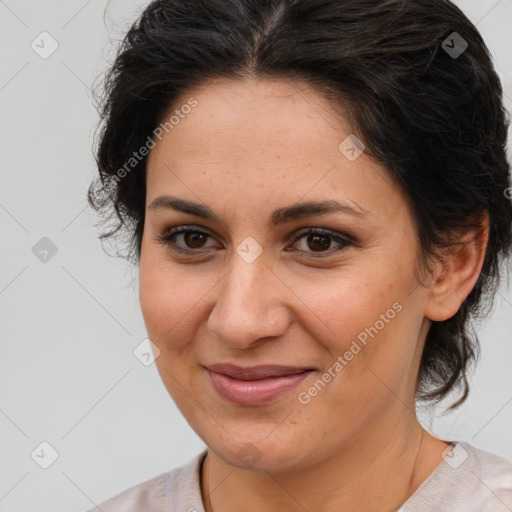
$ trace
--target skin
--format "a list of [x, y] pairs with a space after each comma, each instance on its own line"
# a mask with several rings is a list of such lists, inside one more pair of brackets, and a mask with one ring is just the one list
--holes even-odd
[[[189, 91], [169, 109], [170, 114], [194, 96], [198, 103], [151, 151], [147, 165], [147, 206], [140, 260], [140, 301], [149, 337], [161, 352], [155, 362], [165, 386], [190, 425], [210, 449], [201, 473], [201, 488], [206, 511], [370, 511], [397, 510], [441, 462], [447, 443], [432, 436], [419, 425], [414, 412], [415, 389], [422, 348], [431, 320], [445, 320], [454, 314], [475, 283], [480, 271], [486, 242], [486, 229], [468, 233], [464, 247], [430, 263], [431, 274], [422, 272], [413, 217], [403, 195], [387, 170], [364, 154], [350, 162], [337, 147], [353, 130], [325, 98], [305, 84], [254, 78], [239, 82], [218, 80]], [[316, 368], [297, 389], [273, 404], [253, 407], [235, 405], [218, 396], [203, 365], [227, 361], [242, 366], [273, 364]], [[299, 402], [298, 393], [306, 391], [351, 347], [351, 343], [397, 302], [402, 308], [307, 405]], [[269, 221], [273, 210], [302, 201], [333, 199], [365, 210], [364, 216], [340, 212], [312, 215], [272, 227]], [[198, 202], [211, 208], [224, 222], [202, 218], [167, 208], [149, 208], [150, 203], [164, 194]], [[314, 226], [354, 240], [354, 244], [340, 245], [335, 239], [327, 238], [327, 256], [306, 236], [291, 242], [292, 234]], [[209, 235], [187, 246], [187, 236], [179, 235], [166, 245], [160, 239], [167, 230], [179, 226], [192, 226]], [[250, 236], [262, 247], [262, 253], [250, 264], [235, 251]], [[259, 459], [252, 467], [237, 454], [247, 444]], [[185, 255], [172, 250], [175, 246], [196, 251], [195, 255]]]

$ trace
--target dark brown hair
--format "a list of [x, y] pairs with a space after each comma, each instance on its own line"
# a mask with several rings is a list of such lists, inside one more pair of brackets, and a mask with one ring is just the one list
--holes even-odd
[[108, 229], [101, 238], [127, 242], [125, 257], [135, 262], [139, 260], [145, 211], [145, 157], [127, 170], [126, 163], [135, 151], [145, 145], [164, 114], [179, 96], [208, 80], [218, 78], [241, 80], [249, 76], [300, 80], [313, 86], [336, 104], [349, 107], [354, 129], [366, 146], [368, 154], [386, 166], [400, 184], [413, 211], [423, 255], [434, 254], [437, 249], [456, 243], [474, 219], [488, 214], [491, 232], [479, 280], [456, 314], [444, 322], [433, 322], [427, 336], [417, 386], [418, 399], [439, 400], [460, 384], [463, 393], [455, 406], [464, 401], [468, 393], [467, 370], [478, 354], [478, 341], [469, 324], [484, 305], [489, 305], [498, 285], [501, 261], [511, 253], [512, 206], [509, 197], [509, 169], [505, 151], [508, 120], [502, 102], [502, 89], [487, 48], [476, 28], [459, 9], [447, 0], [161, 0], [151, 2], [128, 32], [104, 83], [97, 157], [99, 176], [87, 193], [91, 206], [101, 215]]

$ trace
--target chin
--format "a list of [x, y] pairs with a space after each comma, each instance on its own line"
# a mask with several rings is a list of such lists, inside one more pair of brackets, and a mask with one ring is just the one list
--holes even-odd
[[211, 451], [225, 463], [236, 468], [252, 471], [284, 472], [293, 470], [298, 468], [307, 456], [307, 449], [303, 444], [305, 436], [301, 436], [302, 443], [294, 438], [283, 439], [271, 434], [262, 434], [261, 431], [252, 433], [246, 430], [243, 435], [235, 436], [226, 435], [221, 438], [212, 439], [210, 434], [204, 441]]

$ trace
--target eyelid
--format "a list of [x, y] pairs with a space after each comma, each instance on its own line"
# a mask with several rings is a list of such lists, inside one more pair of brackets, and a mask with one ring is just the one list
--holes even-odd
[[196, 233], [204, 234], [210, 238], [215, 239], [215, 236], [210, 233], [207, 229], [202, 226], [190, 225], [179, 225], [181, 226], [170, 227], [164, 230], [164, 233], [155, 235], [155, 241], [169, 248], [174, 251], [179, 252], [184, 254], [197, 255], [201, 253], [210, 252], [212, 248], [200, 249], [195, 250], [193, 249], [185, 249], [171, 243], [171, 239], [172, 239], [181, 234]]
[[307, 235], [323, 235], [329, 237], [336, 243], [342, 246], [338, 248], [331, 248], [325, 251], [316, 252], [312, 251], [294, 250], [293, 252], [299, 253], [301, 258], [304, 254], [306, 258], [310, 257], [319, 259], [323, 258], [327, 258], [331, 256], [345, 251], [349, 246], [355, 246], [355, 240], [350, 236], [323, 228], [313, 227], [307, 227], [295, 232], [292, 236], [290, 243], [294, 243], [298, 240], [305, 237]]
[[[330, 249], [326, 251], [314, 252], [299, 250], [293, 251], [318, 258], [331, 256], [335, 252], [341, 252], [349, 246], [355, 245], [355, 241], [351, 236], [327, 229], [311, 226], [302, 228], [294, 232], [288, 240], [287, 244], [292, 244], [306, 235], [324, 235], [329, 237], [334, 241], [344, 246], [337, 250]], [[214, 239], [217, 238], [209, 232], [208, 229], [202, 226], [190, 225], [181, 225], [166, 229], [162, 234], [155, 237], [156, 241], [168, 247], [172, 250], [183, 254], [196, 255], [204, 254], [208, 252], [212, 252], [213, 248], [197, 249], [185, 249], [170, 243], [171, 239], [181, 234], [192, 233], [200, 233]]]
[[291, 242], [294, 242], [301, 237], [306, 234], [317, 234], [329, 236], [335, 239], [340, 240], [348, 244], [356, 244], [353, 238], [347, 234], [341, 233], [324, 228], [312, 227], [305, 227], [293, 233], [291, 238]]

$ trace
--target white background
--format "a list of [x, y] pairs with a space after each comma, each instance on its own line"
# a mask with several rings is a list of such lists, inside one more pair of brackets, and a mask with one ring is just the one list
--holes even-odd
[[[0, 270], [1, 344], [0, 371], [0, 512], [85, 510], [131, 486], [183, 464], [203, 449], [203, 443], [189, 428], [165, 390], [154, 366], [144, 367], [131, 352], [146, 337], [137, 297], [137, 272], [121, 260], [108, 257], [101, 249], [94, 229], [94, 219], [86, 205], [85, 192], [95, 172], [91, 142], [97, 119], [90, 93], [92, 82], [105, 70], [113, 46], [147, 2], [90, 0], [0, 0], [0, 174], [1, 265]], [[468, 441], [475, 446], [512, 459], [512, 341], [512, 295], [502, 287], [491, 320], [481, 326], [482, 357], [472, 382], [470, 400], [456, 413], [428, 423], [439, 437]], [[512, 0], [458, 0], [458, 4], [477, 25], [490, 47], [505, 87], [507, 108], [512, 110]], [[44, 440], [56, 449], [60, 457], [46, 470], [40, 468], [29, 455]], [[42, 32], [47, 30], [60, 46], [48, 59], [42, 59], [31, 47], [31, 43]], [[56, 245], [58, 253], [45, 264], [35, 257], [31, 248], [44, 236]]]

